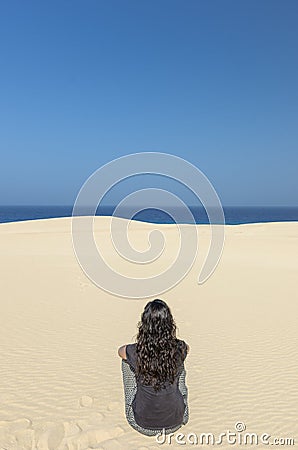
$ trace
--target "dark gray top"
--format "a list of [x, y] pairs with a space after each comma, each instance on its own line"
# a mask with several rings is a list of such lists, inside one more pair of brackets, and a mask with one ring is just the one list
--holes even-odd
[[[152, 386], [145, 385], [138, 381], [137, 382], [137, 391], [134, 399], [132, 405], [136, 423], [140, 426], [147, 429], [153, 429], [172, 428], [181, 424], [183, 419], [185, 408], [183, 397], [179, 389], [179, 377], [184, 367], [184, 361], [187, 354], [185, 351], [185, 356], [182, 364], [179, 369], [173, 384], [166, 382], [165, 387], [156, 392]], [[136, 351], [136, 343], [126, 345], [127, 361], [135, 373], [136, 367], [136, 360], [137, 356]], [[183, 345], [186, 347], [185, 341], [178, 341]]]

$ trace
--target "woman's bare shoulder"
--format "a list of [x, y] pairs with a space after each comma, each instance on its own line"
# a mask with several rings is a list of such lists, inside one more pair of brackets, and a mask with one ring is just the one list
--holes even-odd
[[118, 354], [121, 358], [126, 360], [127, 359], [126, 350], [127, 345], [125, 344], [118, 348]]

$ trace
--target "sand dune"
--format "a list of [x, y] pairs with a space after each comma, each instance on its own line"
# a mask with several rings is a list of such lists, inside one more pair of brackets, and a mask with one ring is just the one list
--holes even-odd
[[[84, 275], [74, 255], [71, 237], [71, 218], [56, 219], [0, 224], [1, 313], [0, 340], [0, 449], [79, 450], [95, 448], [109, 450], [127, 449], [140, 450], [161, 448], [154, 437], [141, 436], [127, 424], [124, 413], [121, 362], [116, 350], [120, 345], [134, 341], [141, 312], [149, 299], [133, 300], [114, 296], [99, 289]], [[209, 245], [210, 231], [207, 225], [199, 225], [200, 250], [197, 260], [185, 279], [177, 286], [160, 296], [170, 305], [178, 326], [179, 336], [192, 347], [186, 363], [190, 416], [189, 423], [179, 431], [186, 436], [190, 433], [214, 433], [215, 437], [227, 430], [234, 431], [236, 422], [244, 422], [248, 433], [268, 433], [273, 437], [298, 439], [298, 330], [297, 326], [298, 310], [297, 276], [298, 270], [298, 223], [286, 223], [267, 223], [227, 226], [224, 251], [218, 267], [208, 281], [201, 286], [196, 283], [197, 275]], [[136, 222], [131, 226], [136, 244], [147, 242], [148, 229], [160, 227], [175, 248], [176, 231], [173, 225], [156, 226]], [[96, 218], [96, 229], [106, 243], [107, 258], [113, 263], [114, 259], [109, 247], [109, 218]], [[174, 440], [169, 448], [182, 448]], [[261, 444], [244, 447], [262, 448]], [[220, 448], [230, 447], [224, 442]]]

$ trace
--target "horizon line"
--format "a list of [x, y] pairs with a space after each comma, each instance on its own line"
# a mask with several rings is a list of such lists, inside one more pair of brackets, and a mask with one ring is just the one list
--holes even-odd
[[[72, 204], [0, 204], [0, 208], [3, 207], [65, 207], [72, 208], [75, 206]], [[221, 205], [223, 208], [228, 207], [260, 207], [258, 208], [267, 207], [289, 207], [298, 208], [298, 204], [296, 205], [269, 205], [271, 204], [254, 205], [248, 204], [250, 205], [229, 204]], [[107, 205], [98, 205], [97, 208], [103, 207], [106, 208], [115, 208], [119, 205], [115, 204], [111, 204]], [[150, 209], [158, 209], [162, 207], [166, 207], [169, 205], [165, 204], [166, 205], [161, 205], [157, 207], [152, 206], [148, 207], [145, 206], [143, 210]], [[195, 208], [205, 208], [204, 205], [184, 204], [188, 207]], [[128, 207], [143, 207], [143, 205], [134, 204]], [[94, 205], [85, 205], [86, 209]], [[183, 208], [183, 206], [175, 206], [178, 208]], [[211, 208], [218, 206], [210, 206]]]

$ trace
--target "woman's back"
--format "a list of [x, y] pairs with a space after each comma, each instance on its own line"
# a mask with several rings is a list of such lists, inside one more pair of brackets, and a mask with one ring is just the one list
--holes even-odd
[[138, 325], [137, 343], [125, 345], [119, 348], [118, 352], [125, 362], [123, 362], [124, 386], [131, 384], [131, 388], [125, 387], [126, 403], [126, 414], [130, 424], [139, 431], [145, 433], [150, 433], [154, 430], [160, 430], [164, 428], [168, 430], [177, 429], [188, 421], [187, 390], [185, 383], [184, 361], [187, 355], [189, 348], [185, 342], [176, 337], [176, 325], [168, 305], [159, 298], [149, 302], [145, 307]]
[[[152, 386], [137, 380], [137, 390], [136, 395], [132, 404], [136, 422], [142, 427], [147, 428], [167, 428], [181, 424], [186, 406], [184, 402], [183, 397], [179, 389], [179, 378], [184, 368], [184, 360], [186, 356], [186, 351], [178, 369], [173, 383], [166, 381], [161, 389], [157, 390]], [[136, 372], [137, 357], [136, 344], [127, 344], [126, 351], [127, 361], [134, 372]], [[180, 347], [186, 347], [185, 341], [179, 341]]]

